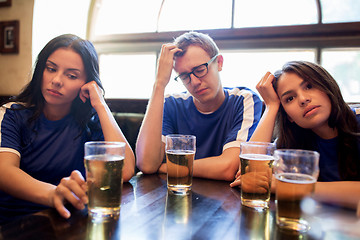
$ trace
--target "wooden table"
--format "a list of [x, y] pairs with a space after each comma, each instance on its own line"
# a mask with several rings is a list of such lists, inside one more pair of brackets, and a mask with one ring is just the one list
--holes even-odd
[[67, 220], [60, 217], [54, 209], [50, 209], [34, 214], [4, 225], [0, 228], [0, 239], [92, 239], [96, 240], [109, 239], [204, 239], [208, 240], [213, 239], [221, 240], [236, 239], [360, 239], [360, 219], [356, 217], [355, 211], [338, 207], [313, 202], [311, 213], [312, 217], [312, 228], [308, 234], [299, 234], [283, 231], [276, 226], [275, 219], [275, 205], [272, 198], [270, 210], [259, 212], [241, 206], [239, 190], [230, 188], [228, 182], [194, 178], [192, 192], [187, 196], [178, 196], [168, 193], [166, 186], [166, 175], [144, 175], [140, 173], [132, 178], [129, 183], [124, 183], [120, 219], [102, 223], [93, 222], [88, 217], [87, 210], [78, 211], [73, 209], [71, 218]]

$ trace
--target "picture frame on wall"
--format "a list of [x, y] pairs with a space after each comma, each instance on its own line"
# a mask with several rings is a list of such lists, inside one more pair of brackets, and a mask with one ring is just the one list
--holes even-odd
[[11, 0], [0, 0], [0, 7], [7, 7], [11, 6]]
[[19, 51], [19, 22], [20, 21], [17, 20], [13, 21], [8, 21], [0, 22], [0, 49], [0, 53], [5, 54], [18, 53]]

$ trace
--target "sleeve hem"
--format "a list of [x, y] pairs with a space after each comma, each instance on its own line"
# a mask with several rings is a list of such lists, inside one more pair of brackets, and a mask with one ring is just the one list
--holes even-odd
[[10, 152], [16, 154], [20, 159], [21, 155], [17, 150], [11, 148], [1, 147], [0, 148], [0, 152]]

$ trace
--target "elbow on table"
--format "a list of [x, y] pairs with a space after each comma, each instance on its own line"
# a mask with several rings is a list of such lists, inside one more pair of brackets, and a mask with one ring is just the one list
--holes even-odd
[[124, 169], [123, 172], [123, 180], [124, 182], [128, 182], [134, 175], [135, 174], [135, 170], [134, 167], [129, 169]]
[[235, 180], [235, 176], [239, 169], [239, 162], [236, 158], [236, 161], [233, 160], [229, 162], [229, 163], [226, 167], [224, 171], [224, 180], [227, 181], [233, 181]]
[[215, 175], [215, 179], [227, 181], [233, 181], [235, 178], [236, 173], [238, 169], [238, 164], [236, 167], [234, 164], [229, 163], [229, 164], [224, 165], [222, 166], [224, 167], [220, 168], [217, 169], [221, 171], [219, 172], [218, 173], [216, 177]]
[[223, 180], [228, 181], [234, 181], [236, 172], [233, 171], [233, 169], [230, 169], [225, 171], [223, 176]]
[[147, 160], [144, 159], [146, 158], [141, 158], [139, 157], [137, 161], [136, 165], [141, 172], [145, 174], [153, 174], [157, 172], [158, 171], [158, 167], [155, 166], [155, 164], [151, 164], [151, 161]]

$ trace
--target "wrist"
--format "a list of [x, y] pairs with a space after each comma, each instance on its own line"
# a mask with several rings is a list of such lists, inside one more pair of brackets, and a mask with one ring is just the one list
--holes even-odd
[[156, 82], [153, 86], [153, 91], [152, 95], [155, 96], [163, 96], [165, 95], [165, 91], [166, 85], [164, 85], [160, 83]]
[[280, 107], [280, 103], [276, 103], [275, 102], [268, 104], [266, 104], [266, 106], [265, 111], [270, 112], [275, 112], [277, 113]]

